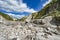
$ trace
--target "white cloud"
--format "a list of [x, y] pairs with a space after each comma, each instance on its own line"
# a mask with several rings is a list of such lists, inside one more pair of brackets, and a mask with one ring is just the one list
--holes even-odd
[[14, 0], [0, 0], [0, 9], [5, 10], [8, 12], [14, 12], [12, 11], [19, 12], [26, 12], [30, 13], [37, 12], [33, 9], [28, 7], [26, 3], [23, 3], [23, 0], [18, 0], [20, 1]]
[[19, 18], [19, 19], [25, 16], [26, 15], [18, 15], [10, 13], [4, 13], [9, 15], [13, 18], [16, 17], [14, 18]]
[[53, 0], [47, 0], [49, 1], [45, 1], [47, 2], [43, 4], [43, 8], [45, 6]]

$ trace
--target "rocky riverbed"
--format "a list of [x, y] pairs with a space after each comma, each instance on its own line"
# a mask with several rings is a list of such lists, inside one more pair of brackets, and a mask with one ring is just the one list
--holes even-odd
[[29, 22], [24, 22], [12, 21], [8, 21], [0, 22], [0, 40], [60, 40], [60, 26], [58, 25], [57, 27], [57, 24], [55, 20], [54, 21], [52, 16], [48, 16], [48, 17], [43, 18], [45, 19], [40, 19], [32, 20]]

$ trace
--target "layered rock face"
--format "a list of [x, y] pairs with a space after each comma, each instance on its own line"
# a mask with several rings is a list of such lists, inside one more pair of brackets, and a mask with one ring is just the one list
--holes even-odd
[[[33, 21], [28, 23], [22, 22], [20, 22], [16, 21], [18, 22], [14, 21], [5, 21], [5, 23], [3, 22], [4, 23], [0, 23], [0, 40], [60, 40], [60, 25], [57, 26], [56, 21], [55, 23], [55, 19], [54, 21], [52, 16], [47, 16], [49, 17], [45, 17], [44, 19], [38, 19], [40, 20], [36, 19], [38, 20], [34, 20]], [[33, 22], [35, 21], [36, 23]], [[39, 22], [39, 23], [38, 24], [38, 22]], [[41, 23], [42, 23], [42, 24], [41, 25]]]

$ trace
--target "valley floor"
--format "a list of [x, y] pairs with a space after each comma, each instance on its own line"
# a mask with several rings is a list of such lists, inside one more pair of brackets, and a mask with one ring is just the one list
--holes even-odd
[[[43, 19], [42, 20], [43, 23], [41, 25], [40, 21], [41, 22], [40, 18], [39, 20], [33, 20], [36, 22], [27, 22], [29, 23], [22, 22], [8, 21], [7, 21], [0, 23], [0, 40], [60, 40], [60, 26], [56, 26], [56, 25], [52, 20], [52, 17], [50, 16], [48, 17], [47, 17]], [[52, 23], [50, 22], [52, 21]]]

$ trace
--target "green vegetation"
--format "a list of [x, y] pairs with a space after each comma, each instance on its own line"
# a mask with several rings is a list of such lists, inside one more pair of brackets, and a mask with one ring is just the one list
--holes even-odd
[[60, 21], [60, 11], [59, 11], [54, 14], [54, 18], [58, 21]]
[[[40, 19], [40, 18], [43, 18], [47, 16], [52, 16], [58, 20], [60, 20], [60, 0], [52, 0], [53, 1], [46, 5], [42, 10], [39, 11], [40, 12], [32, 13], [32, 19]], [[0, 12], [0, 15], [2, 15], [5, 19], [7, 19], [7, 20], [14, 20], [10, 16]], [[23, 18], [19, 19], [16, 20], [16, 21], [25, 21], [25, 19], [27, 19], [27, 17], [23, 17]], [[47, 15], [45, 16], [45, 15]]]
[[8, 15], [1, 12], [0, 11], [0, 15], [6, 19], [7, 20], [13, 21], [13, 19]]
[[20, 19], [15, 20], [18, 21], [26, 21], [24, 20], [28, 17], [24, 17]]
[[44, 18], [48, 16], [51, 16], [55, 18], [55, 19], [59, 17], [60, 17], [60, 11], [56, 10], [52, 11], [52, 12], [48, 14], [48, 13], [44, 16], [41, 17]]
[[[60, 15], [60, 14], [60, 13], [58, 13], [60, 9], [59, 3], [60, 5], [60, 0], [52, 0], [52, 2], [51, 2], [44, 7], [43, 9], [38, 12], [34, 13], [32, 13], [32, 19], [39, 19], [43, 17], [50, 16], [54, 16], [52, 17], [59, 19], [60, 17], [60, 16], [59, 17], [55, 15], [59, 15]], [[24, 17], [22, 18], [15, 21], [26, 21], [24, 20], [28, 17]], [[48, 14], [49, 15], [47, 15], [47, 14]], [[45, 15], [46, 15], [46, 16], [45, 16]]]
[[60, 8], [56, 6], [59, 5], [58, 2], [60, 0], [52, 0], [52, 2], [51, 2], [44, 7], [43, 9], [36, 13], [33, 13], [32, 15], [32, 19], [39, 19], [44, 16], [44, 15], [49, 14], [55, 10], [59, 9]]

